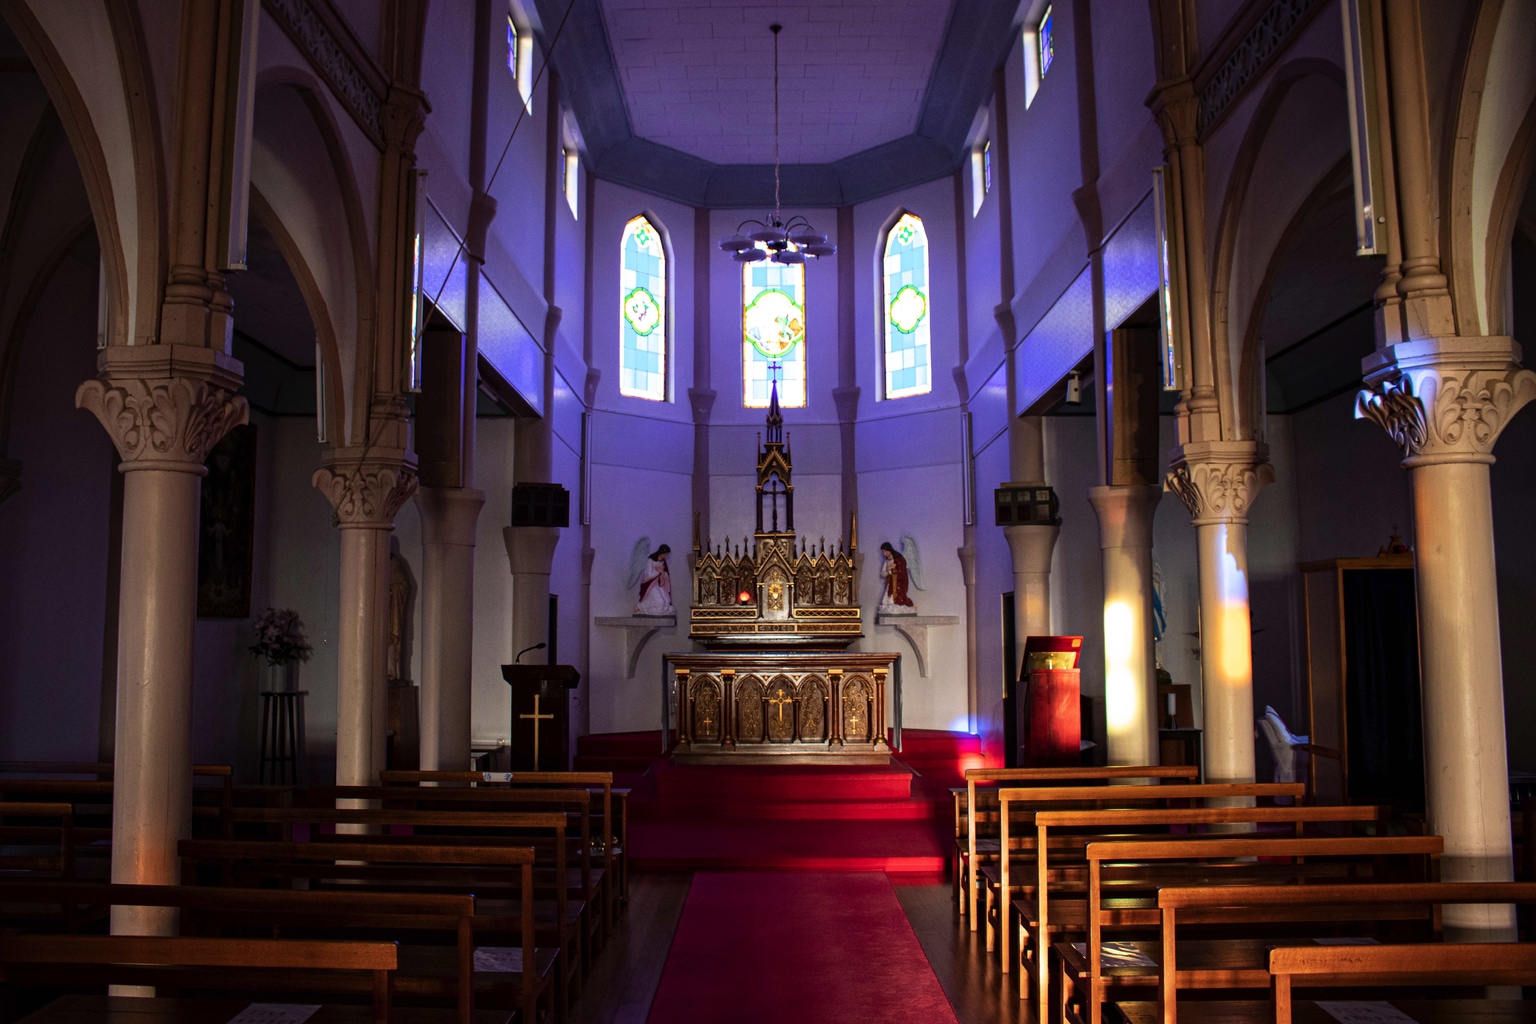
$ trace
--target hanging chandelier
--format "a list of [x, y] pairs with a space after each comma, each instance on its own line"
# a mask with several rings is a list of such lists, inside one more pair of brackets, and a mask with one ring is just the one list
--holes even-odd
[[[837, 246], [828, 243], [828, 236], [817, 231], [804, 216], [796, 215], [784, 221], [780, 207], [780, 139], [778, 38], [783, 26], [774, 23], [770, 28], [774, 41], [774, 211], [761, 220], [749, 219], [739, 224], [734, 235], [719, 241], [719, 248], [730, 253], [736, 262], [749, 263], [766, 259], [785, 265], [803, 264], [809, 259], [835, 255]], [[743, 232], [747, 227], [755, 227], [750, 233]]]

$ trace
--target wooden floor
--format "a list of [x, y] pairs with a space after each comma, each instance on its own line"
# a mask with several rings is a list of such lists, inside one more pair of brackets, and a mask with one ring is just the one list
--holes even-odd
[[[629, 908], [610, 938], [610, 945], [596, 960], [594, 970], [571, 1014], [571, 1024], [645, 1024], [691, 884], [692, 873], [637, 872], [631, 879]], [[951, 888], [946, 885], [896, 886], [897, 896], [961, 1024], [1032, 1024], [1033, 1014], [1014, 996], [1005, 997], [995, 958], [980, 952], [979, 936], [970, 932], [956, 917]]]

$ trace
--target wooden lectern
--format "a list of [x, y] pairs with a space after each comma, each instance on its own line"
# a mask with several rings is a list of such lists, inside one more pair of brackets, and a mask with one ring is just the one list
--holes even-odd
[[1075, 766], [1081, 763], [1081, 691], [1078, 664], [1082, 641], [1080, 636], [1033, 636], [1026, 639], [1022, 674], [1027, 682], [1025, 742], [1023, 764], [1033, 767]]
[[569, 724], [569, 692], [578, 685], [581, 676], [573, 667], [566, 665], [514, 665], [502, 665], [503, 677], [512, 689], [511, 716], [511, 771], [570, 771]]

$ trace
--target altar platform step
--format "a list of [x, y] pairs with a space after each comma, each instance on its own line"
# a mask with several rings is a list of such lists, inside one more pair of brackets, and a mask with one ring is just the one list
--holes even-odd
[[930, 821], [755, 821], [714, 819], [687, 821], [631, 821], [629, 831], [632, 864], [638, 869], [672, 870], [878, 871], [931, 881], [943, 878], [949, 855]]
[[662, 763], [653, 768], [662, 800], [727, 800], [744, 803], [815, 801], [904, 800], [911, 798], [913, 776], [910, 770], [898, 765], [871, 767], [843, 766], [694, 766]]

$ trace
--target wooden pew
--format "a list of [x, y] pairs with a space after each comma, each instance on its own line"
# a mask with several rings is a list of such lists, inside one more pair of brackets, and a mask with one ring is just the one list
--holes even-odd
[[[439, 845], [376, 835], [354, 835], [307, 842], [262, 841], [184, 840], [177, 847], [183, 862], [182, 878], [219, 886], [239, 886], [271, 893], [273, 884], [290, 891], [298, 884], [330, 891], [389, 893], [412, 892], [476, 894], [475, 915], [470, 925], [476, 934], [515, 934], [524, 948], [522, 976], [523, 998], [538, 1000], [554, 970], [559, 989], [557, 1009], [562, 1015], [571, 985], [580, 977], [570, 968], [569, 946], [580, 947], [581, 927], [578, 909], [565, 901], [563, 887], [554, 886], [553, 906], [540, 903], [535, 882], [536, 854], [528, 846], [451, 844]], [[549, 948], [535, 948], [538, 941], [547, 941]]]
[[[76, 860], [76, 840], [72, 805], [66, 803], [18, 802], [0, 802], [0, 842], [11, 848], [11, 852], [0, 852], [0, 870], [55, 874], [62, 879], [74, 879]], [[45, 844], [51, 852], [42, 853], [41, 844]], [[56, 843], [57, 853], [51, 851]]]
[[276, 990], [296, 972], [366, 971], [370, 973], [374, 1024], [389, 1024], [394, 976], [398, 964], [396, 943], [85, 935], [55, 936], [0, 936], [0, 978], [9, 983], [37, 980], [40, 967], [66, 968], [71, 984], [134, 983], [146, 966], [217, 970], [189, 972], [188, 982], [217, 980], [217, 973], [234, 968], [251, 968], [269, 972], [269, 984]]
[[[1219, 825], [1288, 825], [1299, 838], [1308, 825], [1378, 823], [1388, 818], [1391, 808], [1370, 806], [1279, 806], [1273, 807], [1136, 808], [1040, 811], [1036, 815], [1036, 874], [1033, 899], [1023, 898], [1012, 902], [1012, 917], [1017, 921], [1015, 937], [1020, 953], [1019, 998], [1029, 998], [1029, 980], [1034, 974], [1038, 1019], [1048, 1020], [1049, 958], [1052, 930], [1064, 931], [1069, 927], [1081, 932], [1086, 926], [1086, 900], [1074, 903], [1068, 920], [1051, 924], [1052, 856], [1057, 855], [1056, 873], [1066, 879], [1073, 876], [1062, 870], [1064, 861], [1086, 882], [1086, 848], [1091, 842], [1130, 837], [1131, 831]], [[1185, 841], [1197, 836], [1169, 834], [1170, 840]], [[1206, 837], [1231, 837], [1226, 833], [1210, 833]]]
[[[464, 811], [525, 813], [556, 812], [568, 814], [580, 836], [580, 849], [587, 850], [589, 860], [594, 848], [591, 833], [593, 818], [591, 811], [592, 793], [585, 789], [465, 788], [388, 786], [372, 787], [350, 786], [326, 786], [311, 789], [306, 793], [308, 806], [333, 807], [338, 800], [378, 801], [385, 810], [404, 808], [419, 811]], [[583, 873], [583, 889], [579, 897], [588, 905], [602, 907], [604, 912], [585, 915], [587, 930], [582, 948], [584, 952], [605, 939], [610, 918], [612, 878], [602, 866], [589, 866]]]
[[[1012, 955], [1007, 917], [1015, 888], [1023, 890], [1029, 887], [1011, 877], [1015, 849], [1033, 859], [1035, 839], [1034, 814], [1041, 810], [1157, 804], [1164, 805], [1171, 800], [1236, 799], [1287, 797], [1299, 799], [1303, 791], [1302, 784], [1269, 784], [1265, 783], [1211, 784], [1173, 782], [1165, 785], [1070, 787], [1005, 787], [998, 791], [1001, 855], [995, 877], [984, 875], [986, 946], [989, 953], [997, 946], [997, 936], [1001, 933], [1001, 972], [1006, 975], [1012, 972]], [[1017, 838], [1012, 833], [1015, 807], [1023, 808], [1021, 823], [1031, 827]]]
[[[1184, 840], [1099, 841], [1088, 844], [1087, 944], [1081, 955], [1068, 943], [1058, 942], [1051, 947], [1061, 967], [1057, 1006], [1063, 1021], [1101, 1022], [1108, 985], [1158, 985], [1158, 966], [1117, 967], [1107, 976], [1102, 962], [1104, 928], [1160, 928], [1162, 918], [1154, 897], [1147, 906], [1146, 895], [1162, 887], [1285, 884], [1300, 888], [1304, 883], [1357, 882], [1363, 874], [1379, 878], [1382, 870], [1394, 868], [1432, 881], [1444, 843], [1439, 836], [1404, 836], [1325, 838], [1213, 837]], [[1080, 1013], [1073, 1004], [1072, 995], [1081, 990], [1085, 996]], [[1128, 893], [1138, 897], [1130, 907], [1119, 903]], [[1145, 954], [1150, 944], [1132, 944]]]
[[628, 789], [613, 787], [613, 772], [580, 771], [564, 772], [503, 772], [386, 770], [380, 773], [380, 783], [387, 786], [410, 785], [497, 787], [576, 787], [597, 789], [602, 792], [600, 843], [606, 873], [619, 879], [614, 893], [615, 905], [609, 912], [616, 911], [617, 904], [628, 900], [627, 849]]
[[[995, 840], [979, 837], [978, 822], [995, 822], [996, 791], [978, 790], [978, 783], [1011, 783], [1043, 785], [1102, 784], [1114, 779], [1135, 778], [1152, 778], [1193, 781], [1198, 775], [1197, 767], [1112, 766], [1108, 767], [1004, 768], [978, 768], [965, 770], [964, 805], [956, 793], [956, 824], [957, 846], [954, 862], [957, 884], [963, 875], [964, 900], [960, 907], [960, 914], [969, 916], [971, 930], [976, 931], [979, 894], [976, 869], [984, 860], [996, 860]], [[962, 813], [964, 817], [965, 843], [963, 849], [959, 844]]]
[[[105, 762], [25, 761], [0, 761], [0, 800], [70, 802], [75, 810], [76, 839], [82, 844], [109, 840], [114, 766]], [[233, 770], [229, 765], [193, 765], [193, 822], [212, 822], [217, 833], [232, 839], [231, 811], [234, 803]], [[197, 779], [218, 779], [218, 788], [195, 785]], [[57, 778], [68, 775], [93, 776], [89, 778]], [[102, 845], [95, 848], [104, 853], [109, 852], [109, 846]]]
[[[222, 937], [227, 929], [273, 931], [290, 938], [367, 940], [373, 931], [388, 931], [398, 942], [401, 931], [446, 937], [453, 947], [454, 979], [451, 989], [437, 973], [411, 968], [443, 960], [418, 944], [402, 946], [396, 993], [452, 999], [458, 1008], [457, 1024], [471, 1024], [474, 1012], [474, 938], [475, 896], [467, 894], [440, 894], [271, 890], [65, 882], [36, 882], [0, 878], [0, 921], [13, 921], [13, 907], [29, 907], [28, 920], [38, 921], [37, 907], [58, 907], [53, 924], [69, 932], [104, 921], [112, 906], [152, 906], [180, 910], [180, 934]], [[523, 1019], [532, 1020], [543, 986], [537, 973], [517, 979]], [[509, 867], [521, 866], [525, 888], [531, 888], [532, 850], [502, 858]], [[522, 930], [521, 941], [526, 963], [536, 963], [531, 921]], [[227, 975], [223, 981], [234, 986], [242, 979]]]
[[1294, 1009], [1293, 986], [1372, 986], [1521, 985], [1536, 982], [1536, 943], [1439, 943], [1362, 946], [1283, 947], [1270, 950], [1268, 968], [1271, 978], [1272, 1019], [1278, 1024], [1291, 1024]]
[[[1265, 926], [1348, 921], [1419, 921], [1438, 936], [1440, 907], [1450, 904], [1536, 904], [1536, 883], [1393, 883], [1387, 882], [1362, 885], [1332, 884], [1297, 886], [1167, 887], [1157, 893], [1161, 917], [1159, 953], [1161, 968], [1157, 1017], [1167, 1024], [1175, 1024], [1178, 1013], [1177, 990], [1218, 983], [1224, 988], [1237, 986], [1239, 979], [1231, 977], [1210, 978], [1185, 963], [1190, 947], [1210, 946], [1213, 942], [1178, 938], [1179, 923], [1207, 926], [1236, 926], [1264, 937]], [[1259, 989], [1270, 984], [1263, 950], [1243, 968], [1243, 981]], [[1358, 980], [1340, 983], [1365, 984]]]

